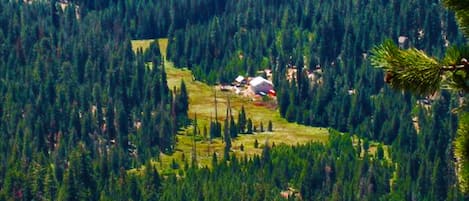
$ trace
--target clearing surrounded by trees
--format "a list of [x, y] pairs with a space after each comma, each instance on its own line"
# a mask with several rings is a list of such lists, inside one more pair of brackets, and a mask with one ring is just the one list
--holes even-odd
[[[281, 117], [277, 111], [252, 104], [252, 100], [246, 97], [238, 96], [230, 92], [224, 92], [217, 89], [217, 106], [218, 120], [223, 124], [226, 114], [228, 96], [230, 100], [233, 117], [237, 119], [241, 107], [244, 106], [247, 117], [252, 119], [253, 124], [258, 130], [253, 134], [243, 134], [232, 140], [232, 146], [231, 151], [240, 157], [245, 155], [250, 156], [257, 154], [261, 154], [262, 148], [267, 141], [269, 145], [283, 143], [291, 145], [301, 144], [312, 141], [318, 141], [325, 142], [328, 138], [328, 128], [323, 128], [306, 126], [295, 123], [290, 123]], [[214, 92], [215, 88], [199, 81], [193, 81], [191, 70], [175, 68], [172, 62], [165, 60], [165, 68], [167, 73], [168, 87], [172, 89], [179, 87], [181, 80], [185, 80], [189, 96], [189, 117], [193, 120], [197, 115], [197, 123], [200, 134], [196, 139], [197, 161], [200, 166], [210, 165], [214, 151], [220, 160], [223, 155], [224, 144], [221, 138], [213, 139], [211, 143], [208, 136], [204, 139], [203, 132], [205, 127], [209, 128], [210, 119], [214, 119], [215, 115]], [[174, 159], [181, 166], [184, 164], [183, 159], [190, 161], [191, 159], [193, 136], [193, 124], [185, 129], [180, 131], [177, 137], [177, 144], [175, 153], [171, 155], [162, 155], [160, 167], [169, 167]], [[139, 40], [136, 42], [131, 42], [134, 50], [143, 47], [148, 47], [153, 40]], [[166, 53], [167, 39], [159, 39], [158, 41], [163, 58], [166, 58]], [[273, 128], [273, 132], [267, 132], [268, 120], [272, 121]], [[261, 121], [264, 128], [264, 132], [259, 132]], [[253, 147], [256, 139], [260, 145], [258, 148]], [[241, 151], [242, 144], [245, 151]]]

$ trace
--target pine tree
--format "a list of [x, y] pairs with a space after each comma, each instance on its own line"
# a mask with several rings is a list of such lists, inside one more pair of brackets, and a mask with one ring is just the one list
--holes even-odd
[[44, 183], [45, 190], [44, 191], [44, 196], [46, 200], [53, 200], [55, 199], [57, 195], [57, 191], [58, 185], [57, 180], [53, 171], [53, 167], [51, 166], [50, 165], [47, 169], [46, 175]]
[[229, 153], [231, 149], [232, 144], [230, 131], [229, 129], [229, 125], [228, 120], [225, 120], [225, 125], [224, 140], [225, 144], [224, 151], [224, 160], [229, 160]]
[[138, 182], [139, 182], [137, 177], [135, 174], [132, 174], [128, 175], [128, 180], [129, 180], [126, 186], [128, 195], [127, 196], [132, 200], [143, 200], [142, 198], [143, 196], [140, 188]]
[[[469, 45], [465, 44], [458, 47], [454, 47], [448, 48], [444, 57], [440, 59], [429, 56], [424, 52], [415, 48], [406, 49], [406, 50], [401, 49], [390, 41], [387, 41], [372, 50], [372, 56], [371, 61], [373, 65], [386, 71], [384, 81], [393, 88], [412, 92], [419, 95], [423, 95], [432, 94], [441, 89], [445, 90], [447, 89], [459, 92], [465, 94], [464, 103], [458, 110], [461, 117], [459, 123], [458, 134], [454, 142], [456, 147], [455, 152], [456, 160], [460, 167], [458, 174], [460, 188], [465, 192], [469, 192], [469, 129], [466, 128], [469, 123], [469, 119], [464, 117], [469, 113], [469, 107], [467, 103], [469, 100], [467, 95], [469, 91]], [[460, 27], [466, 38], [469, 38], [469, 5], [468, 1], [448, 0], [443, 1], [447, 7], [455, 12]]]
[[69, 201], [80, 200], [79, 197], [79, 190], [77, 185], [75, 173], [74, 173], [72, 168], [70, 168], [66, 173], [64, 177], [63, 183], [60, 190], [58, 200], [65, 200]]
[[231, 114], [231, 109], [230, 100], [228, 96], [228, 103], [226, 111], [225, 123], [224, 128], [224, 140], [225, 144], [224, 153], [224, 159], [225, 161], [230, 159], [229, 154], [232, 144], [231, 137], [232, 139], [232, 131], [237, 131], [234, 124], [234, 121]]
[[268, 125], [267, 131], [269, 132], [273, 132], [273, 125], [271, 120], [269, 120]]
[[191, 163], [192, 167], [196, 167], [197, 165], [197, 156], [196, 137], [198, 133], [197, 115], [196, 113], [194, 116], [193, 134], [192, 139], [193, 137], [192, 144]]
[[70, 170], [74, 169], [73, 173], [74, 172], [76, 176], [75, 181], [77, 186], [79, 186], [78, 195], [81, 199], [89, 198], [92, 199], [97, 199], [98, 193], [96, 190], [97, 184], [94, 170], [92, 166], [92, 163], [89, 151], [88, 152], [86, 148], [82, 142], [79, 142], [78, 147], [72, 154], [72, 158], [70, 162], [71, 165]]
[[235, 122], [233, 117], [231, 117], [230, 120], [230, 134], [231, 138], [236, 138], [238, 136], [239, 130], [236, 128], [238, 127]]
[[377, 148], [377, 153], [376, 153], [378, 160], [383, 160], [384, 158], [384, 150], [382, 144], [379, 144]]
[[129, 123], [129, 117], [124, 108], [122, 103], [120, 101], [118, 105], [119, 106], [121, 107], [118, 107], [118, 132], [118, 139], [117, 139], [119, 144], [122, 149], [127, 150], [128, 148], [128, 143]]
[[212, 167], [216, 167], [218, 165], [218, 161], [216, 153], [214, 152], [212, 155], [212, 164], [211, 162], [212, 166]]
[[247, 125], [246, 115], [245, 111], [244, 106], [242, 106], [238, 116], [238, 125], [239, 133], [245, 133], [246, 131], [246, 123]]
[[112, 102], [112, 100], [110, 100], [107, 105], [106, 110], [106, 129], [107, 137], [109, 141], [115, 140], [116, 136], [116, 131], [115, 124], [114, 119], [115, 121], [114, 105]]
[[179, 94], [176, 96], [177, 100], [176, 105], [177, 109], [176, 110], [176, 114], [178, 117], [178, 121], [183, 122], [187, 119], [188, 115], [187, 113], [189, 109], [189, 101], [187, 89], [186, 85], [184, 81], [185, 80], [181, 80], [180, 88], [179, 90]]
[[245, 133], [249, 134], [252, 134], [253, 132], [253, 124], [251, 119], [249, 118], [247, 122], [247, 126], [246, 124], [247, 128], [247, 132]]
[[160, 191], [161, 189], [161, 179], [157, 170], [151, 163], [152, 162], [148, 162], [145, 166], [146, 166], [145, 171], [145, 175], [143, 179], [143, 196], [144, 200], [158, 200]]

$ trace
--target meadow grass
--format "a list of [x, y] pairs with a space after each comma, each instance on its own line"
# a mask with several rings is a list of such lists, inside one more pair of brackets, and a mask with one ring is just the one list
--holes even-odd
[[142, 49], [143, 52], [147, 50], [150, 46], [151, 42], [156, 41], [153, 39], [148, 39], [144, 40], [133, 40], [131, 41], [132, 49], [135, 52], [137, 52], [138, 49]]
[[[250, 98], [237, 95], [231, 92], [223, 92], [215, 88], [199, 81], [193, 80], [193, 76], [190, 70], [183, 68], [175, 68], [172, 62], [165, 61], [165, 68], [167, 73], [168, 85], [169, 89], [179, 88], [182, 80], [184, 80], [189, 94], [189, 110], [188, 115], [192, 120], [197, 115], [197, 122], [201, 135], [205, 126], [208, 131], [210, 120], [215, 118], [215, 112], [214, 95], [216, 90], [217, 96], [218, 119], [222, 124], [225, 117], [229, 98], [233, 116], [237, 119], [238, 113], [243, 105], [244, 106], [247, 118], [252, 118], [253, 124], [259, 129], [261, 121], [266, 131], [267, 129], [268, 121], [272, 121], [273, 128], [273, 132], [259, 132], [252, 134], [241, 134], [238, 138], [232, 140], [232, 147], [231, 152], [235, 154], [239, 157], [247, 156], [248, 157], [261, 153], [263, 145], [282, 144], [293, 145], [302, 144], [313, 141], [324, 142], [328, 140], [328, 129], [324, 128], [306, 126], [288, 122], [280, 116], [277, 110], [261, 106], [254, 105]], [[154, 161], [155, 165], [165, 173], [170, 173], [176, 171], [171, 169], [171, 164], [174, 159], [182, 169], [185, 162], [190, 163], [193, 149], [193, 126], [189, 126], [180, 131], [177, 136], [177, 142], [175, 152], [169, 155], [161, 154], [158, 162]], [[224, 145], [222, 139], [214, 139], [211, 141], [199, 136], [196, 145], [197, 161], [199, 166], [211, 166], [212, 155], [216, 153], [220, 161], [223, 155]], [[155, 40], [137, 40], [132, 42], [132, 47], [135, 51], [139, 48], [148, 48], [149, 44]], [[167, 39], [158, 39], [162, 56], [166, 58]], [[257, 140], [260, 146], [256, 149], [253, 144]], [[241, 151], [241, 145], [245, 147]]]
[[[212, 157], [214, 153], [218, 156], [218, 160], [222, 160], [224, 147], [225, 146], [223, 140], [219, 138], [210, 140], [203, 136], [203, 130], [205, 126], [208, 131], [210, 122], [215, 119], [215, 92], [217, 95], [217, 113], [218, 121], [223, 124], [226, 114], [229, 99], [233, 116], [237, 121], [238, 113], [244, 105], [247, 118], [252, 118], [253, 124], [259, 129], [261, 121], [266, 131], [267, 129], [268, 121], [272, 121], [273, 127], [273, 132], [256, 132], [253, 134], [240, 134], [238, 138], [232, 139], [232, 144], [231, 153], [239, 157], [250, 157], [261, 154], [264, 146], [275, 144], [298, 145], [314, 141], [319, 142], [326, 142], [328, 139], [328, 128], [323, 128], [306, 126], [288, 122], [280, 116], [278, 110], [261, 106], [255, 106], [250, 98], [234, 94], [233, 92], [227, 92], [221, 91], [214, 86], [210, 86], [200, 81], [193, 80], [192, 72], [186, 68], [175, 68], [173, 63], [166, 60], [166, 54], [168, 43], [168, 39], [157, 39], [164, 62], [167, 75], [169, 89], [179, 88], [182, 80], [185, 81], [189, 96], [189, 110], [188, 115], [193, 121], [197, 115], [197, 123], [200, 135], [196, 137], [196, 151], [197, 163], [199, 167], [211, 167]], [[159, 160], [153, 160], [153, 164], [157, 167], [163, 175], [166, 174], [177, 173], [183, 169], [185, 163], [191, 164], [194, 139], [192, 133], [195, 126], [191, 125], [180, 130], [176, 138], [177, 142], [175, 152], [171, 154], [160, 154]], [[140, 48], [144, 50], [148, 48], [150, 44], [154, 39], [148, 40], [136, 40], [132, 41], [132, 49], [135, 51]], [[371, 142], [369, 152], [372, 156], [376, 154], [377, 142]], [[385, 158], [390, 159], [388, 146], [384, 146]], [[179, 165], [179, 169], [172, 169], [171, 166], [173, 160]], [[355, 147], [358, 141], [357, 136], [352, 136]], [[129, 172], [138, 172], [144, 169], [144, 166], [138, 170], [134, 169]], [[259, 144], [258, 148], [254, 148], [254, 144], [257, 139]], [[243, 145], [244, 150], [240, 150]]]
[[[193, 119], [197, 116], [197, 121], [198, 127], [202, 135], [203, 127], [209, 128], [209, 123], [211, 119], [215, 119], [215, 99], [214, 95], [216, 90], [217, 96], [217, 112], [218, 120], [223, 123], [226, 115], [226, 111], [228, 104], [228, 98], [230, 99], [231, 111], [236, 120], [241, 107], [244, 106], [247, 118], [251, 118], [254, 124], [259, 130], [261, 121], [265, 130], [267, 130], [268, 120], [272, 121], [273, 128], [273, 132], [259, 132], [252, 134], [240, 134], [237, 138], [232, 140], [232, 152], [239, 157], [246, 156], [251, 156], [262, 153], [262, 148], [255, 148], [253, 143], [257, 140], [261, 147], [266, 143], [270, 145], [275, 144], [282, 144], [293, 145], [302, 144], [313, 141], [325, 142], [328, 138], [328, 130], [325, 128], [311, 127], [288, 122], [280, 116], [277, 110], [255, 105], [249, 98], [237, 95], [231, 92], [222, 92], [214, 87], [192, 79], [191, 70], [175, 68], [171, 62], [166, 62], [165, 67], [168, 77], [168, 84], [171, 89], [175, 87], [179, 88], [181, 81], [184, 80], [189, 94], [189, 117]], [[219, 160], [223, 153], [224, 145], [220, 139], [216, 139], [211, 143], [207, 140], [202, 140], [197, 142], [197, 154], [199, 166], [209, 166], [214, 152], [219, 156]], [[192, 139], [193, 125], [181, 131], [177, 137], [178, 141], [176, 153], [171, 156], [163, 155], [162, 159], [163, 163], [169, 163], [175, 156], [177, 161], [181, 161], [183, 152], [186, 159], [190, 161], [192, 150]], [[244, 152], [239, 148], [244, 145]]]
[[165, 58], [166, 60], [167, 53], [168, 39], [166, 38], [159, 38], [161, 39], [157, 39], [160, 49], [160, 51], [164, 59]]

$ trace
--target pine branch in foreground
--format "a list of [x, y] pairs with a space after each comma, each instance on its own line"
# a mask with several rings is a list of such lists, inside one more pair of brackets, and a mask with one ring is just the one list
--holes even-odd
[[392, 41], [388, 40], [383, 43], [382, 45], [378, 46], [372, 50], [372, 54], [371, 61], [373, 65], [379, 68], [382, 68], [386, 71], [385, 80], [392, 88], [410, 91], [419, 95], [430, 94], [434, 92], [440, 88], [440, 84], [442, 79], [441, 75], [445, 71], [435, 59], [426, 55], [423, 51], [413, 48], [406, 50], [399, 49]]
[[457, 19], [457, 20], [462, 31], [466, 37], [469, 37], [469, 1], [453, 0], [444, 0], [444, 4], [449, 8], [455, 12]]

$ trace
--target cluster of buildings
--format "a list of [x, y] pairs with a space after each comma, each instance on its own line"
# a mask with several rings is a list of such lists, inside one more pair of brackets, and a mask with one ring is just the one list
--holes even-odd
[[[241, 75], [237, 76], [230, 85], [225, 85], [220, 87], [221, 90], [226, 91], [233, 91], [237, 94], [240, 94], [253, 97], [254, 98], [258, 98], [263, 96], [276, 97], [276, 91], [274, 90], [274, 86], [271, 80], [272, 76], [272, 69], [266, 69], [258, 73], [265, 75], [264, 76], [250, 77], [245, 77]], [[304, 70], [304, 72], [308, 77], [313, 84], [321, 84], [322, 80], [320, 75], [322, 74], [322, 69], [318, 65], [315, 70]], [[286, 74], [287, 80], [296, 79], [296, 75], [297, 67], [292, 66], [287, 69]]]
[[222, 86], [222, 90], [227, 90], [232, 89], [238, 94], [244, 93], [246, 95], [253, 95], [268, 96], [266, 95], [272, 96], [276, 96], [276, 93], [274, 89], [273, 83], [269, 80], [261, 76], [253, 77], [246, 77], [239, 75], [240, 76], [236, 77], [231, 85], [231, 89], [230, 87]]

